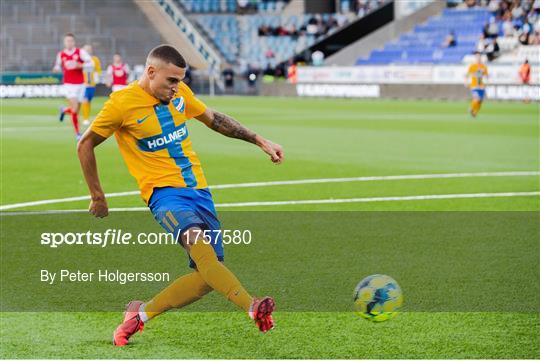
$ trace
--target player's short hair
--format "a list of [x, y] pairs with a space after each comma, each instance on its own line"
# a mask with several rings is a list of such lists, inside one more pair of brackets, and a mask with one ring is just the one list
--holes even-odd
[[156, 47], [151, 50], [148, 55], [147, 60], [147, 64], [150, 58], [154, 58], [159, 59], [167, 63], [171, 63], [181, 68], [186, 68], [186, 62], [183, 56], [173, 46], [164, 44]]
[[73, 33], [69, 32], [64, 34], [64, 38], [67, 37], [71, 37], [75, 39], [75, 35]]

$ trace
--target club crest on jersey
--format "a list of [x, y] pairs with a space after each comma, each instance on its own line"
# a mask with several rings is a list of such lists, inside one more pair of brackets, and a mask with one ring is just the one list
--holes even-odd
[[172, 100], [172, 102], [175, 108], [178, 112], [183, 113], [185, 109], [185, 102], [183, 97], [179, 97]]

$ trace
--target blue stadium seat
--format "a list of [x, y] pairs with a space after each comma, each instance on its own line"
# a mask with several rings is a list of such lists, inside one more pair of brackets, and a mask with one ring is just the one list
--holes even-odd
[[[428, 63], [439, 63], [443, 64], [460, 63], [464, 56], [474, 51], [483, 26], [489, 19], [491, 15], [486, 9], [475, 9], [465, 10], [445, 9], [441, 16], [430, 18], [425, 24], [417, 25], [412, 32], [402, 35], [397, 41], [388, 43], [380, 50], [374, 50], [367, 59], [358, 59], [356, 65], [377, 64], [389, 64], [394, 63], [405, 64]], [[441, 46], [445, 38], [452, 30], [456, 36], [457, 46], [444, 49]]]

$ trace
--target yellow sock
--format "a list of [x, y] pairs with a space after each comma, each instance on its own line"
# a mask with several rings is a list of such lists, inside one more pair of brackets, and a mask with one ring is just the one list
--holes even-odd
[[474, 115], [477, 115], [479, 111], [481, 106], [481, 102], [477, 100], [473, 100], [471, 103], [471, 109]]
[[480, 101], [476, 101], [475, 109], [475, 113], [478, 114], [480, 110], [481, 106], [482, 103]]
[[223, 295], [229, 300], [248, 313], [253, 299], [243, 287], [240, 282], [230, 270], [218, 260], [216, 255], [211, 245], [199, 240], [197, 243], [191, 246], [190, 255], [197, 266], [197, 268], [205, 282], [215, 290]]
[[180, 308], [190, 304], [200, 299], [212, 290], [212, 289], [202, 278], [199, 272], [195, 271], [195, 272], [177, 278], [174, 282], [164, 289], [145, 305], [144, 310], [149, 320], [150, 319], [172, 308]]
[[90, 114], [90, 102], [83, 102], [81, 107], [83, 118], [83, 120], [89, 120]]

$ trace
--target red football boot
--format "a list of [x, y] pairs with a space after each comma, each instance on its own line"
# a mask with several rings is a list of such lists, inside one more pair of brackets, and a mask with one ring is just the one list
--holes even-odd
[[139, 313], [139, 309], [143, 301], [131, 301], [127, 306], [126, 310], [124, 314], [124, 318], [123, 323], [118, 326], [113, 335], [113, 344], [116, 346], [125, 346], [128, 342], [129, 338], [138, 331], [142, 332], [144, 327], [144, 322], [140, 318]]
[[274, 300], [270, 297], [265, 297], [261, 299], [255, 298], [250, 308], [249, 315], [255, 322], [257, 326], [261, 332], [265, 333], [273, 328], [274, 324], [272, 316], [275, 306]]

